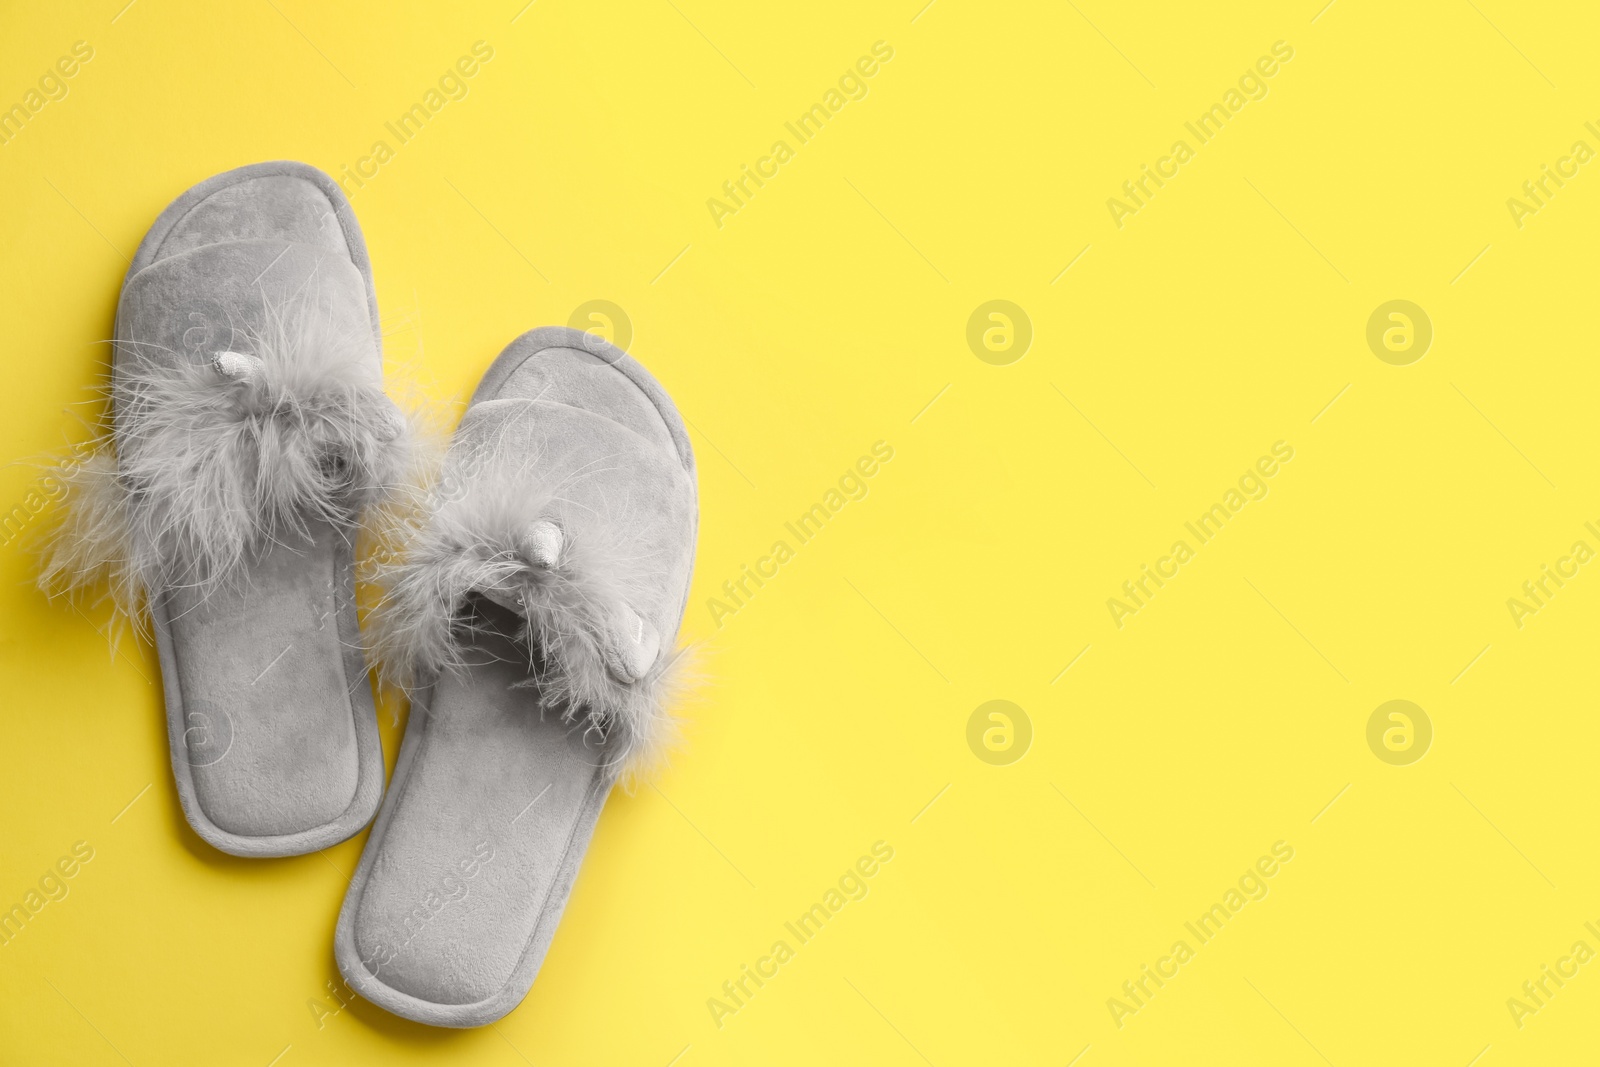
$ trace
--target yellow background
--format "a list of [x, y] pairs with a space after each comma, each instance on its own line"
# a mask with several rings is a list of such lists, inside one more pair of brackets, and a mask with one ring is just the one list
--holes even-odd
[[[709, 675], [674, 763], [655, 785], [612, 799], [533, 994], [492, 1030], [434, 1031], [331, 996], [333, 922], [365, 835], [317, 856], [248, 862], [210, 851], [184, 825], [171, 781], [154, 652], [128, 643], [114, 659], [89, 619], [34, 592], [25, 535], [0, 552], [4, 700], [0, 907], [18, 900], [78, 840], [96, 855], [0, 955], [0, 1061], [14, 1063], [900, 1064], [1552, 1064], [1584, 1061], [1600, 1035], [1600, 963], [1591, 962], [1519, 1030], [1505, 1002], [1600, 923], [1594, 698], [1600, 566], [1588, 565], [1519, 630], [1505, 603], [1600, 520], [1593, 309], [1600, 164], [1590, 163], [1519, 229], [1505, 203], [1600, 120], [1593, 12], [1505, 3], [1148, 5], [855, 2], [784, 7], [706, 0], [340, 6], [292, 1], [109, 3], [6, 5], [0, 16], [0, 105], [9, 106], [80, 39], [95, 55], [0, 153], [0, 319], [5, 325], [0, 504], [24, 506], [40, 475], [27, 461], [84, 436], [126, 259], [165, 204], [212, 173], [257, 160], [299, 158], [338, 174], [481, 39], [495, 58], [352, 198], [374, 263], [390, 379], [437, 401], [461, 400], [506, 341], [601, 298], [627, 310], [635, 353], [668, 388], [694, 429], [704, 516], [686, 636], [704, 643]], [[1105, 604], [1280, 439], [1295, 458], [1123, 628]], [[715, 1025], [706, 1004], [879, 839], [895, 858], [737, 1014]], [[1281, 39], [1295, 50], [1267, 87], [1119, 230], [1105, 204]], [[1138, 1013], [1117, 1026], [1106, 1004], [1280, 839], [1295, 858]], [[714, 623], [706, 603], [881, 439], [895, 458], [736, 615]], [[895, 57], [734, 216], [715, 226], [706, 202], [882, 39]], [[1368, 315], [1393, 298], [1425, 308], [1436, 337], [1419, 363], [1391, 367], [1366, 346]], [[1367, 748], [1367, 717], [1391, 698], [1422, 706], [1436, 735], [1420, 762], [1391, 767]], [[1021, 361], [994, 367], [967, 348], [967, 317], [991, 298], [1025, 308], [1035, 339]], [[968, 717], [991, 698], [1024, 708], [1034, 735], [1021, 761], [992, 767], [967, 747]]]

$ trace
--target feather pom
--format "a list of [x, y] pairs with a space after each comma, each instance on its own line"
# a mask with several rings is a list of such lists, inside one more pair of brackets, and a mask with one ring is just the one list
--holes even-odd
[[120, 615], [137, 620], [148, 597], [180, 585], [207, 591], [230, 580], [257, 549], [272, 541], [306, 537], [315, 522], [351, 529], [364, 509], [411, 477], [414, 466], [412, 422], [383, 394], [377, 360], [347, 339], [328, 336], [315, 316], [268, 316], [268, 328], [248, 332], [232, 351], [187, 355], [122, 343], [111, 386], [115, 431], [102, 437], [92, 452], [57, 463], [54, 473], [67, 490], [44, 545], [39, 585], [51, 595], [91, 587], [106, 579]]
[[448, 457], [442, 477], [408, 510], [389, 509], [385, 549], [375, 555], [372, 576], [384, 593], [366, 620], [367, 639], [383, 682], [409, 692], [431, 683], [439, 672], [463, 669], [482, 621], [470, 604], [475, 595], [499, 604], [520, 616], [519, 642], [527, 651], [529, 677], [521, 684], [536, 695], [541, 706], [603, 738], [606, 764], [615, 772], [639, 772], [658, 759], [674, 737], [675, 723], [668, 711], [688, 685], [690, 649], [661, 649], [661, 637], [628, 604], [646, 602], [652, 567], [612, 532], [624, 526], [586, 508], [568, 506], [562, 473], [542, 467], [536, 458], [521, 463], [481, 450]]

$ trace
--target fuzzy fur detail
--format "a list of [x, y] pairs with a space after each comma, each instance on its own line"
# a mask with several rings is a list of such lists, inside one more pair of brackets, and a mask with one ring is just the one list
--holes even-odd
[[269, 316], [269, 326], [232, 345], [260, 362], [242, 376], [214, 363], [218, 355], [149, 351], [124, 341], [111, 389], [116, 432], [102, 436], [93, 452], [61, 461], [53, 472], [67, 489], [56, 524], [45, 540], [39, 584], [51, 594], [89, 588], [106, 579], [120, 614], [137, 621], [148, 597], [181, 585], [207, 592], [235, 577], [256, 550], [272, 540], [304, 539], [315, 522], [350, 529], [363, 508], [408, 477], [413, 463], [411, 423], [384, 394], [376, 361], [343, 338], [328, 337], [315, 316]]
[[[642, 603], [651, 574], [649, 563], [611, 533], [618, 526], [587, 508], [569, 506], [561, 491], [570, 477], [541, 468], [536, 460], [518, 463], [481, 451], [464, 458], [452, 454], [444, 475], [408, 515], [391, 511], [386, 548], [377, 554], [373, 577], [384, 593], [365, 623], [381, 680], [409, 692], [430, 685], [439, 672], [466, 668], [474, 635], [483, 626], [468, 602], [475, 593], [513, 609], [522, 618], [518, 641], [527, 652], [529, 677], [522, 685], [536, 693], [540, 708], [557, 712], [564, 721], [593, 731], [605, 742], [606, 766], [614, 773], [639, 774], [659, 759], [677, 732], [668, 708], [683, 694], [689, 673], [690, 649], [664, 647], [642, 678], [626, 683], [607, 668], [607, 657], [628, 617], [628, 605]], [[543, 546], [526, 535], [537, 524], [555, 520], [563, 539], [556, 565], [547, 567]]]

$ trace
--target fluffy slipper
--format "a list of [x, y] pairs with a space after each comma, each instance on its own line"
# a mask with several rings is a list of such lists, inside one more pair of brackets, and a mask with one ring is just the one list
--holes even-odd
[[61, 520], [47, 543], [41, 584], [52, 593], [109, 581], [120, 612], [153, 629], [160, 658], [173, 768], [183, 810], [195, 832], [218, 849], [240, 856], [284, 856], [315, 851], [346, 839], [372, 819], [382, 793], [383, 759], [354, 607], [353, 538], [358, 514], [406, 471], [409, 435], [405, 419], [382, 392], [381, 339], [366, 247], [348, 203], [331, 178], [304, 164], [275, 161], [223, 173], [189, 190], [160, 215], [133, 259], [119, 300], [111, 381], [112, 430], [99, 450], [59, 471], [68, 488]]
[[435, 1026], [478, 1027], [503, 1017], [525, 997], [546, 953], [605, 799], [617, 778], [660, 746], [669, 721], [665, 710], [682, 655], [674, 649], [689, 587], [698, 514], [693, 456], [681, 419], [661, 387], [631, 357], [589, 335], [566, 328], [541, 328], [514, 341], [489, 369], [457, 431], [429, 506], [380, 583], [386, 589], [370, 623], [382, 669], [412, 693], [411, 711], [394, 778], [341, 911], [336, 933], [336, 960], [351, 987], [392, 1013]]

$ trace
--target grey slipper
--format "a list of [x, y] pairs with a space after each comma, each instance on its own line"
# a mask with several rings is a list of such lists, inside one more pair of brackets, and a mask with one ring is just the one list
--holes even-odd
[[315, 851], [348, 838], [371, 820], [382, 793], [382, 752], [354, 608], [353, 537], [359, 511], [401, 478], [407, 459], [406, 420], [382, 393], [381, 338], [367, 250], [348, 203], [331, 178], [304, 164], [274, 161], [223, 173], [189, 190], [159, 216], [130, 265], [118, 306], [111, 388], [113, 431], [98, 451], [61, 469], [68, 488], [63, 517], [47, 548], [41, 584], [52, 592], [109, 579], [121, 611], [135, 618], [147, 611], [160, 656], [173, 768], [183, 810], [196, 833], [220, 850], [242, 856], [283, 856]]
[[549, 327], [526, 333], [504, 351], [483, 379], [449, 449], [440, 483], [398, 560], [380, 580], [387, 592], [368, 622], [383, 669], [412, 692], [411, 712], [394, 777], [343, 906], [336, 930], [336, 959], [346, 980], [362, 996], [397, 1015], [436, 1026], [470, 1027], [495, 1022], [524, 999], [544, 958], [604, 802], [618, 776], [660, 744], [681, 653], [673, 651], [688, 592], [698, 517], [693, 456], [681, 419], [663, 390], [639, 364], [609, 344], [576, 330]]

